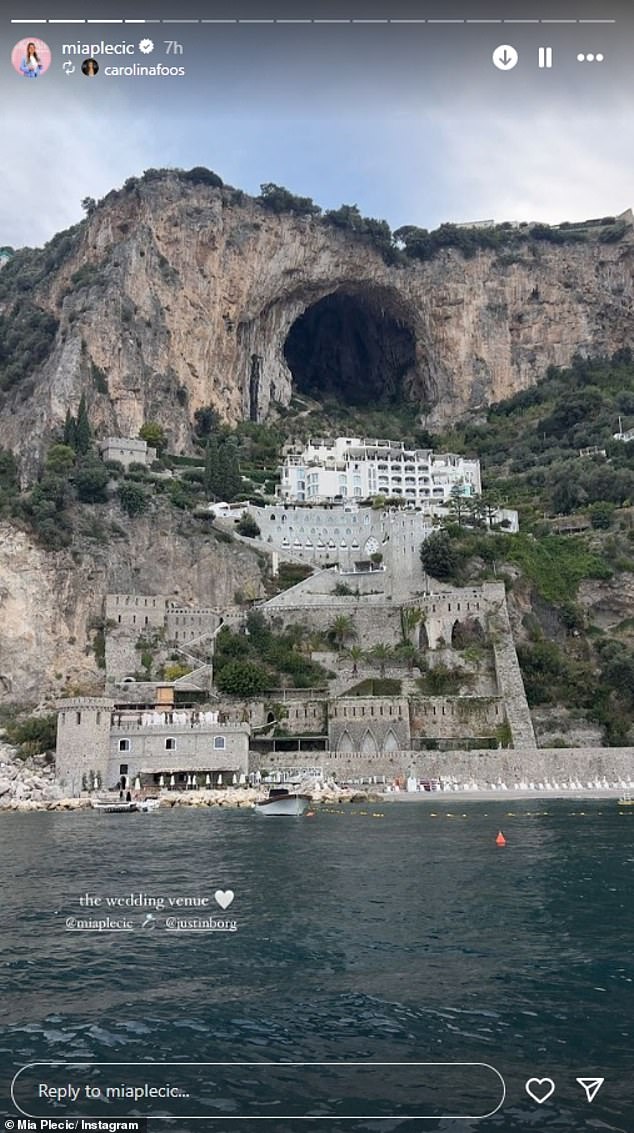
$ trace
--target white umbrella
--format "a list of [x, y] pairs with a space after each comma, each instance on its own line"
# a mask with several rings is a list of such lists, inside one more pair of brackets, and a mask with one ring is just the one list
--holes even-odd
[[236, 774], [234, 772], [232, 779], [232, 783], [234, 786], [237, 785], [238, 781], [238, 778]]
[[141, 783], [140, 778], [138, 775], [135, 780], [135, 790], [140, 790], [141, 788]]
[[174, 787], [175, 785], [175, 777], [173, 773], [170, 777], [170, 787]]
[[219, 774], [218, 777], [217, 785], [221, 787], [223, 782], [222, 775], [223, 774]]
[[196, 788], [198, 787], [198, 783], [196, 775], [192, 774], [191, 781], [192, 788]]
[[186, 780], [186, 789], [190, 787], [191, 779], [190, 775], [188, 774], [187, 773]]
[[209, 773], [207, 773], [205, 778], [206, 786], [209, 787], [211, 783], [211, 779]]
[[239, 779], [240, 786], [241, 785], [245, 785], [247, 780], [246, 774], [242, 773], [241, 772]]
[[95, 775], [93, 779], [93, 789], [96, 790], [99, 788], [99, 780], [97, 775]]
[[159, 788], [163, 788], [165, 784], [164, 776], [161, 774], [159, 778]]

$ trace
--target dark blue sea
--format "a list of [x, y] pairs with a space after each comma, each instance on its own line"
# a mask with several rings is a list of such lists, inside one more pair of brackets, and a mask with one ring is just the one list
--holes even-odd
[[[155, 1116], [149, 1129], [281, 1133], [291, 1131], [492, 1130], [632, 1133], [634, 1129], [634, 814], [612, 802], [473, 802], [431, 800], [318, 809], [313, 819], [259, 819], [252, 812], [180, 809], [145, 815], [66, 813], [4, 814], [0, 820], [1, 937], [0, 942], [0, 1110], [3, 1116]], [[555, 1091], [541, 1106], [524, 1091], [527, 1078], [552, 1079]], [[591, 1105], [575, 1079], [580, 1076], [606, 1078]], [[125, 1097], [123, 1087], [143, 1091], [168, 1085], [178, 1094]], [[224, 911], [213, 895], [231, 890], [235, 898]], [[79, 1101], [54, 1092], [70, 1085], [80, 1090]], [[505, 848], [494, 845], [499, 828], [508, 838]]]

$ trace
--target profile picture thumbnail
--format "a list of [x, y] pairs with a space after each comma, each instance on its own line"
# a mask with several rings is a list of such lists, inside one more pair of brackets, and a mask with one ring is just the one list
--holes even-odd
[[83, 60], [81, 68], [83, 74], [88, 77], [95, 77], [99, 70], [99, 63], [93, 58], [88, 58]]
[[46, 73], [50, 66], [52, 57], [50, 48], [44, 41], [36, 37], [21, 39], [14, 47], [11, 54], [11, 62], [16, 72], [22, 77], [29, 79], [35, 79]]

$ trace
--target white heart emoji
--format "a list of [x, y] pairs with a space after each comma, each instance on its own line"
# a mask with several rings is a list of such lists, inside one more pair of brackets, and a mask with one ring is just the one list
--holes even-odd
[[555, 1092], [555, 1084], [552, 1079], [548, 1078], [536, 1079], [538, 1078], [531, 1078], [526, 1082], [525, 1087], [527, 1093], [536, 1103], [540, 1105], [547, 1101], [550, 1096]]
[[214, 898], [217, 904], [225, 911], [232, 903], [234, 899], [234, 892], [229, 889], [225, 891], [221, 890], [217, 890], [214, 895]]

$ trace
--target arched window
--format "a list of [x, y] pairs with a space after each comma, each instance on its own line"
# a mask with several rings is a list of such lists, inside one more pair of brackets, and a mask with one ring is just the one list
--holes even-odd
[[352, 739], [347, 729], [346, 728], [340, 737], [337, 747], [337, 751], [340, 753], [351, 753], [354, 751], [354, 747]]
[[366, 729], [361, 742], [361, 752], [365, 755], [374, 756], [378, 754], [378, 747], [373, 733], [368, 729]]

